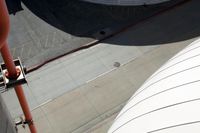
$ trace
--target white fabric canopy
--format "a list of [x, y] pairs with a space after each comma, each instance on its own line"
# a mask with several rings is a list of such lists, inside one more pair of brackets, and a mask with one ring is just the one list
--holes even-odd
[[131, 98], [126, 105], [118, 115], [108, 133], [191, 133], [200, 133], [200, 116], [199, 114], [200, 110], [199, 105], [200, 107], [200, 39], [184, 49], [172, 58], [149, 78], [137, 91]]

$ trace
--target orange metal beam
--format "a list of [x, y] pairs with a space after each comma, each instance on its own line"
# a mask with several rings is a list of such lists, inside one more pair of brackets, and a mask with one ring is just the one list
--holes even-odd
[[[14, 64], [12, 56], [9, 49], [8, 45], [6, 41], [8, 36], [9, 30], [9, 16], [5, 1], [6, 0], [0, 0], [0, 48], [1, 54], [4, 61], [9, 74], [9, 78], [16, 79], [18, 76], [15, 64]], [[25, 118], [28, 123], [31, 133], [37, 133], [32, 117], [27, 101], [23, 91], [23, 89], [21, 85], [18, 85], [14, 87], [19, 101], [24, 114]]]

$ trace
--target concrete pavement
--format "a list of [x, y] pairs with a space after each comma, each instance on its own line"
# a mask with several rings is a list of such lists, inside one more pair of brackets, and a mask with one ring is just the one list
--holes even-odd
[[[191, 40], [189, 41], [163, 45], [149, 52], [144, 55], [137, 58], [115, 70], [88, 83], [70, 91], [55, 99], [33, 110], [33, 115], [39, 132], [48, 133], [54, 133], [52, 132], [61, 133], [65, 132], [68, 133], [104, 133], [110, 126], [117, 112], [119, 112], [129, 98], [149, 76], [161, 66], [165, 62], [173, 55], [186, 46]], [[20, 131], [22, 133], [25, 131], [21, 128]]]
[[[161, 66], [165, 62], [183, 48], [192, 42], [196, 38], [188, 39], [183, 39], [191, 35], [198, 36], [197, 32], [200, 27], [198, 23], [199, 18], [192, 14], [199, 9], [197, 3], [200, 1], [193, 1], [193, 2], [180, 7], [144, 22], [126, 31], [107, 40], [92, 48], [75, 53], [50, 63], [38, 70], [28, 75], [29, 86], [25, 90], [27, 96], [30, 103], [36, 124], [40, 132], [45, 133], [49, 133], [54, 132], [58, 133], [69, 132], [77, 133], [88, 132], [103, 132], [107, 130], [117, 112], [120, 110], [127, 100], [151, 74]], [[4, 93], [4, 98], [9, 99], [8, 106], [14, 118], [20, 114], [20, 109], [14, 94], [11, 90], [10, 92]], [[182, 11], [187, 11], [188, 16], [181, 17], [177, 17], [177, 14], [186, 13]], [[169, 18], [173, 18], [179, 24], [166, 21]], [[163, 37], [167, 37], [167, 41], [158, 40]], [[167, 30], [166, 33], [162, 26], [166, 25]], [[177, 41], [179, 36], [185, 41]], [[193, 25], [189, 28], [185, 26], [190, 24]], [[151, 35], [156, 35], [152, 38], [147, 38]], [[170, 37], [174, 40], [170, 43]], [[20, 132], [25, 132], [24, 130], [20, 129]], [[141, 42], [142, 37], [145, 41]], [[183, 33], [181, 35], [179, 30]], [[179, 21], [180, 19], [185, 21]], [[148, 34], [144, 34], [148, 31]]]
[[[23, 6], [24, 10], [19, 12], [15, 16], [11, 15], [10, 17], [11, 25], [10, 37], [9, 35], [8, 41], [14, 58], [20, 57], [23, 63], [28, 67], [32, 67], [36, 65], [40, 64], [48, 60], [56, 57], [62, 55], [89, 43], [103, 38], [119, 30], [127, 25], [138, 22], [139, 21], [173, 5], [184, 0], [175, 0], [168, 3], [152, 6], [145, 7], [141, 6], [137, 7], [123, 7], [107, 6], [92, 4], [86, 2], [78, 1], [65, 0], [53, 1], [44, 0], [40, 1], [36, 0], [23, 0], [23, 1], [27, 7]], [[99, 33], [103, 30], [103, 34]]]

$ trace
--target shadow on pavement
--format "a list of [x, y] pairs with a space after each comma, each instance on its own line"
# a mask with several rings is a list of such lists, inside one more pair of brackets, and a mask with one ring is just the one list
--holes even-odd
[[197, 14], [197, 12], [200, 12], [200, 8], [199, 7], [200, 1], [196, 0], [188, 2], [183, 6], [181, 6], [170, 11], [163, 13], [163, 14], [149, 20], [141, 23], [134, 27], [132, 27], [133, 30], [122, 33], [114, 38], [115, 39], [108, 39], [104, 41], [104, 43], [122, 45], [132, 45], [136, 46], [151, 45], [156, 45], [170, 43], [182, 41], [190, 39], [197, 37], [199, 37], [200, 33], [200, 14]]
[[[108, 6], [95, 4], [84, 2], [77, 0], [59, 0], [59, 2], [55, 0], [40, 0], [40, 2], [37, 0], [23, 0], [24, 4], [36, 15], [51, 25], [65, 32], [75, 36], [83, 37], [87, 37], [97, 39], [101, 39], [119, 30], [125, 26], [130, 24], [141, 20], [175, 4], [184, 0], [175, 0], [168, 2], [160, 4], [148, 6], [126, 6], [122, 7], [118, 6]], [[112, 39], [105, 41], [108, 43], [120, 45], [152, 45], [161, 44], [180, 41], [196, 37], [200, 35], [200, 26], [198, 26], [200, 21], [200, 15], [197, 14], [200, 10], [197, 5], [200, 4], [198, 0], [194, 1], [189, 4], [181, 10], [174, 9], [170, 14], [165, 13], [157, 18], [151, 20], [150, 19], [151, 23], [147, 22], [144, 27], [140, 26], [136, 29], [134, 29], [134, 33], [130, 33], [130, 36], [113, 40]], [[132, 35], [132, 40], [128, 39]]]
[[200, 15], [199, 0], [190, 1], [180, 6], [149, 19], [145, 19], [147, 18], [169, 8], [170, 7], [186, 0], [172, 0], [168, 2], [156, 5], [146, 6], [128, 6], [124, 7], [99, 5], [83, 2], [76, 0], [59, 0], [59, 2], [55, 0], [23, 0], [25, 5], [24, 10], [18, 13], [14, 16], [10, 16], [11, 20], [11, 31], [8, 40], [14, 58], [20, 57], [23, 63], [28, 67], [42, 66], [41, 64], [48, 62], [78, 50], [87, 45], [90, 44], [94, 45], [97, 41], [111, 36], [128, 25], [138, 24], [129, 28], [132, 30], [127, 30], [103, 41], [105, 43], [112, 45], [125, 45], [132, 46], [153, 45], [171, 43], [190, 39], [200, 35]]

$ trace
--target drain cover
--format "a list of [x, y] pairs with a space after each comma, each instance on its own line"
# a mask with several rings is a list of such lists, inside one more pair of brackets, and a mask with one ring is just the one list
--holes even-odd
[[119, 62], [115, 62], [113, 66], [116, 67], [120, 67], [121, 64]]

